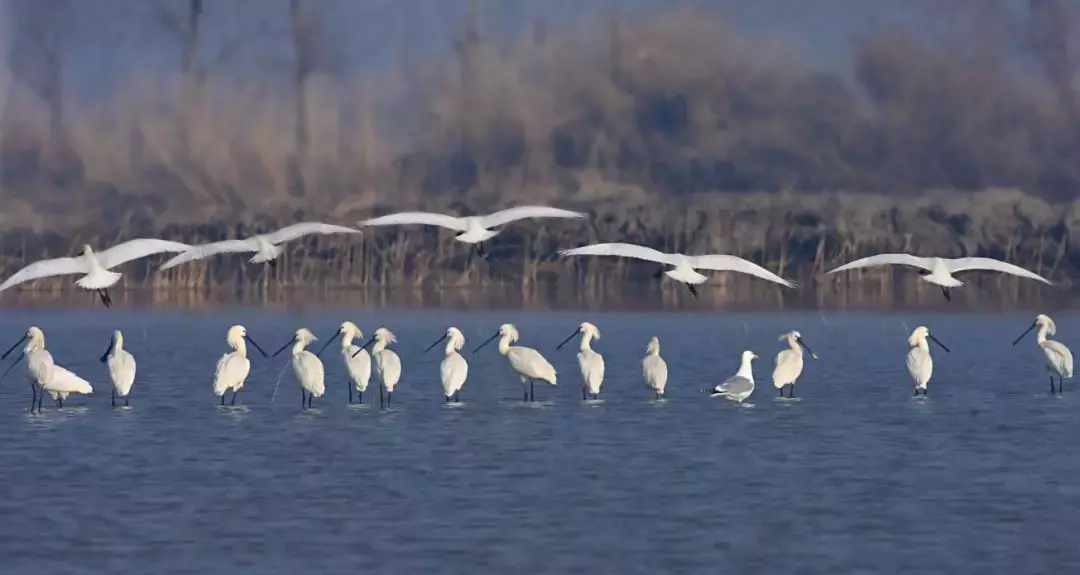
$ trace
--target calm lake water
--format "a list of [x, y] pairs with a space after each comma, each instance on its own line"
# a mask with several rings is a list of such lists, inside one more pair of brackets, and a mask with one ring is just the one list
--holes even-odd
[[[211, 311], [6, 309], [0, 319], [0, 346], [6, 349], [32, 324], [42, 327], [55, 360], [91, 380], [96, 393], [31, 417], [29, 389], [20, 366], [0, 386], [0, 571], [7, 573], [514, 573], [1048, 573], [1080, 569], [1080, 483], [1080, 389], [1066, 381], [1064, 396], [1052, 397], [1033, 336], [1015, 347], [1009, 344], [1033, 320], [1033, 314], [647, 313], [472, 311], [219, 309]], [[256, 358], [238, 408], [220, 408], [210, 389], [215, 362], [225, 350], [224, 331], [238, 322], [270, 353], [305, 326], [325, 340], [343, 319], [352, 319], [368, 334], [381, 325], [395, 331], [405, 370], [391, 409], [347, 405], [346, 381], [336, 346], [325, 354], [328, 394], [309, 412], [300, 411], [300, 390], [286, 371], [287, 357]], [[461, 405], [445, 406], [438, 380], [439, 351], [421, 352], [451, 324], [464, 330], [470, 351], [508, 320], [517, 324], [524, 344], [544, 352], [560, 373], [559, 387], [537, 386], [537, 404], [522, 405], [519, 385], [493, 344], [472, 356]], [[608, 372], [599, 402], [582, 402], [574, 346], [554, 349], [584, 319], [599, 325]], [[768, 383], [781, 332], [797, 328], [821, 360], [807, 363], [795, 400], [779, 400]], [[113, 329], [121, 329], [140, 366], [129, 409], [110, 409], [108, 373], [98, 361]], [[913, 399], [904, 364], [907, 334], [925, 324], [953, 353], [932, 349], [936, 364], [928, 399]], [[698, 393], [735, 372], [742, 349], [757, 351], [758, 391], [742, 406]], [[640, 360], [649, 336], [658, 335], [671, 373], [666, 401], [655, 401], [641, 379]], [[1080, 315], [1057, 314], [1058, 339], [1076, 349], [1080, 342]]]

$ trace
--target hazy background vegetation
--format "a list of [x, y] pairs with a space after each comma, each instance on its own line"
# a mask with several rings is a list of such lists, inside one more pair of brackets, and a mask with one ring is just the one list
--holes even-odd
[[[581, 283], [594, 293], [612, 291], [629, 279], [648, 280], [656, 268], [618, 260], [558, 260], [554, 250], [593, 241], [623, 240], [689, 252], [717, 251], [743, 255], [807, 286], [823, 301], [838, 289], [822, 272], [848, 259], [882, 250], [910, 250], [930, 256], [988, 255], [1008, 259], [1068, 285], [1080, 269], [1070, 238], [1078, 219], [1080, 172], [1080, 4], [1064, 0], [518, 0], [0, 0], [0, 271], [6, 276], [34, 258], [72, 254], [84, 242], [101, 245], [142, 234], [193, 242], [222, 239], [308, 218], [346, 224], [400, 208], [469, 213], [528, 202], [589, 210], [590, 222], [522, 223], [502, 235], [489, 261], [466, 264], [467, 252], [445, 232], [415, 228], [371, 230], [358, 238], [330, 237], [297, 243], [272, 271], [230, 256], [153, 275], [158, 260], [126, 269], [125, 284], [203, 291], [207, 287], [328, 286], [501, 286], [512, 291], [554, 289]], [[728, 301], [774, 290], [744, 279], [716, 278], [712, 297]], [[863, 291], [891, 295], [900, 283], [885, 269]], [[1013, 297], [1036, 286], [990, 276], [984, 280]], [[49, 282], [32, 287], [67, 290], [71, 282]]]

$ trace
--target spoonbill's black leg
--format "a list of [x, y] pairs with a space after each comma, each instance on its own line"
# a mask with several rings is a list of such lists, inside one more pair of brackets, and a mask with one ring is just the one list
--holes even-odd
[[239, 390], [234, 388], [232, 397], [230, 401], [230, 406], [234, 406], [235, 404], [236, 398]]
[[37, 394], [36, 385], [31, 381], [32, 397], [31, 408], [30, 413], [33, 414], [34, 412], [37, 400]]
[[385, 407], [384, 387], [382, 383], [380, 383], [380, 406], [381, 408]]
[[387, 394], [387, 406], [389, 406], [392, 402], [392, 396], [393, 392], [392, 391], [388, 391]]
[[358, 402], [359, 404], [363, 404], [363, 392], [361, 391], [357, 391]]
[[227, 393], [223, 391], [223, 392], [221, 396], [221, 401], [220, 405], [223, 406], [225, 405], [225, 394]]
[[588, 399], [587, 395], [587, 391], [585, 387], [582, 387], [582, 394], [583, 400], [587, 400]]
[[347, 383], [349, 391], [349, 405], [353, 404], [353, 388], [352, 383], [351, 381]]
[[116, 407], [115, 398], [116, 400], [116, 393], [115, 388], [112, 389], [111, 398], [111, 405], [112, 407]]
[[534, 388], [534, 382], [530, 379], [529, 400], [530, 402], [535, 401]]
[[301, 404], [302, 410], [306, 408], [307, 404], [306, 403], [306, 395], [305, 390], [301, 389], [302, 396]]
[[[129, 394], [128, 396], [124, 396], [124, 403], [125, 407], [128, 407], [129, 405]], [[234, 398], [235, 400], [235, 395]]]

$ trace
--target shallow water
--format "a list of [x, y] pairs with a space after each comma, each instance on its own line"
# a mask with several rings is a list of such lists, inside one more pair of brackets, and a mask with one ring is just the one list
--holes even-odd
[[[1033, 336], [1013, 348], [1009, 342], [1029, 325], [1032, 314], [944, 315], [529, 312], [212, 310], [207, 312], [110, 310], [6, 310], [0, 321], [0, 344], [5, 350], [31, 323], [43, 328], [55, 360], [91, 380], [97, 393], [29, 416], [30, 393], [20, 366], [0, 385], [0, 514], [0, 568], [6, 573], [196, 573], [200, 574], [338, 572], [419, 573], [874, 573], [1051, 572], [1080, 566], [1079, 486], [1080, 391], [1067, 381], [1064, 396], [1051, 397]], [[325, 340], [346, 317], [368, 332], [384, 324], [396, 333], [405, 371], [392, 407], [349, 406], [338, 348], [325, 352], [328, 394], [305, 413], [291, 376], [284, 358], [253, 360], [253, 370], [236, 408], [220, 408], [209, 387], [227, 326], [240, 322], [271, 353], [303, 325]], [[517, 324], [524, 345], [539, 348], [561, 373], [559, 387], [537, 386], [537, 405], [522, 405], [520, 386], [493, 344], [472, 356], [461, 405], [445, 406], [439, 390], [437, 350], [421, 353], [450, 324], [464, 330], [470, 351], [506, 320]], [[743, 406], [697, 392], [734, 373], [742, 349], [757, 351], [756, 376], [767, 382], [781, 331], [798, 329], [821, 360], [808, 363], [793, 400], [779, 400], [770, 385], [761, 385]], [[581, 402], [574, 347], [554, 348], [584, 318], [598, 325], [608, 372], [599, 402]], [[98, 361], [114, 328], [121, 329], [140, 366], [129, 409], [110, 409], [106, 369]], [[953, 353], [934, 348], [935, 370], [928, 399], [913, 399], [904, 364], [907, 334], [924, 323]], [[671, 373], [666, 401], [654, 401], [641, 379], [640, 359], [650, 335], [658, 335]], [[1058, 339], [1076, 348], [1080, 316], [1060, 313]]]

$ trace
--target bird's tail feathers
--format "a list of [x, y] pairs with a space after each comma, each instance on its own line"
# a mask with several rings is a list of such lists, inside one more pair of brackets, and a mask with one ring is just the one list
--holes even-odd
[[267, 243], [267, 244], [250, 259], [249, 262], [254, 264], [270, 262], [278, 257], [282, 251], [281, 247]]
[[122, 274], [103, 269], [98, 269], [93, 271], [76, 281], [76, 285], [84, 289], [91, 290], [105, 289], [114, 284], [122, 277]]

